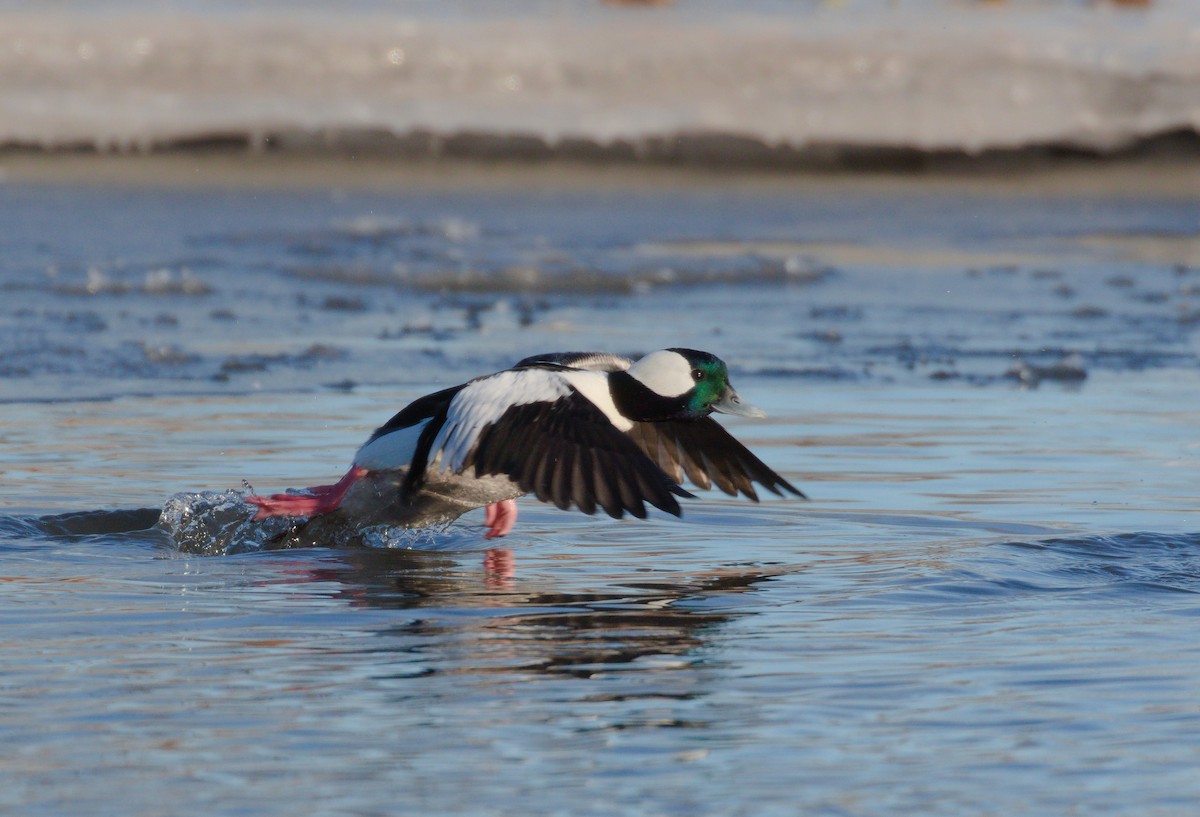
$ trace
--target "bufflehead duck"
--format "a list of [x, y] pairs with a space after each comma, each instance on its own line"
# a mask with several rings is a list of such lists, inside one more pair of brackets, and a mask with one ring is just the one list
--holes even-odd
[[354, 520], [417, 527], [453, 520], [469, 510], [486, 506], [486, 539], [511, 533], [517, 519], [516, 497], [529, 493], [564, 510], [573, 506], [590, 515], [599, 508], [617, 519], [627, 513], [645, 519], [647, 503], [676, 516], [682, 515], [677, 498], [695, 496], [680, 486], [685, 478], [703, 490], [715, 486], [733, 497], [740, 493], [757, 502], [754, 482], [778, 494], [805, 495], [766, 465], [708, 415], [714, 412], [764, 418], [763, 411], [742, 401], [730, 384], [726, 364], [711, 353], [674, 347], [652, 353], [635, 362], [616, 355], [591, 352], [553, 353], [528, 357], [509, 369], [419, 398], [378, 428], [358, 451], [348, 472], [336, 484], [309, 488], [302, 493], [245, 497], [258, 508], [254, 520], [275, 516], [313, 517], [337, 513]]

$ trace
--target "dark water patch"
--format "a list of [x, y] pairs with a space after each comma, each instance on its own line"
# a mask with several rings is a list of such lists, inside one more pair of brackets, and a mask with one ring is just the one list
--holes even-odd
[[838, 321], [861, 321], [864, 317], [864, 311], [862, 307], [846, 305], [829, 305], [825, 306], [814, 306], [809, 309], [809, 318]]
[[809, 331], [796, 334], [795, 337], [808, 340], [831, 344], [841, 343], [843, 339], [842, 333], [836, 329], [825, 329]]
[[643, 293], [651, 289], [676, 286], [689, 287], [726, 284], [810, 284], [822, 282], [835, 273], [831, 270], [796, 273], [785, 264], [749, 256], [741, 259], [699, 260], [692, 258], [654, 265], [630, 264], [609, 258], [548, 262], [501, 264], [478, 259], [468, 265], [460, 261], [446, 262], [427, 269], [422, 265], [381, 267], [358, 263], [293, 265], [283, 268], [284, 274], [298, 279], [357, 286], [386, 286], [425, 292], [581, 294], [586, 295], [626, 295]]
[[26, 516], [0, 515], [0, 550], [20, 550], [39, 549], [49, 542], [62, 541], [117, 542], [144, 541], [157, 545], [162, 544], [164, 537], [157, 527], [160, 511], [154, 508], [82, 511], [43, 516]]
[[858, 369], [840, 366], [819, 366], [797, 367], [775, 366], [749, 370], [750, 374], [761, 377], [791, 379], [842, 382], [848, 382], [865, 380], [872, 375], [868, 366]]
[[140, 341], [124, 341], [112, 346], [98, 346], [77, 347], [59, 344], [14, 349], [1, 370], [11, 376], [56, 375], [89, 376], [99, 372], [115, 378], [176, 379], [202, 378], [206, 375], [204, 357], [175, 344]]
[[1192, 368], [1200, 361], [1192, 351], [1161, 348], [1162, 344], [1179, 342], [1180, 338], [1165, 339], [1148, 348], [1130, 336], [1128, 348], [1096, 348], [1100, 338], [1093, 332], [1057, 331], [1045, 337], [1056, 341], [1076, 340], [1075, 347], [1054, 343], [1027, 347], [979, 346], [980, 338], [961, 338], [957, 346], [953, 338], [917, 342], [909, 339], [861, 347], [851, 338], [828, 348], [827, 356], [864, 358], [862, 369], [865, 375], [894, 370], [895, 366], [936, 379], [961, 379], [976, 385], [987, 385], [1016, 382], [1029, 388], [1044, 383], [1078, 386], [1084, 383], [1093, 369], [1117, 372], [1134, 372], [1160, 368]]
[[251, 372], [261, 372], [275, 366], [307, 368], [325, 361], [344, 359], [348, 354], [343, 350], [322, 344], [314, 344], [298, 353], [254, 354], [227, 357], [220, 365], [219, 371], [214, 377], [224, 378], [230, 375]]
[[317, 307], [320, 309], [329, 311], [352, 312], [364, 312], [368, 310], [368, 305], [363, 299], [355, 297], [337, 296], [326, 296]]
[[156, 508], [140, 508], [142, 509], [84, 511], [39, 517], [34, 521], [34, 525], [44, 533], [54, 536], [83, 536], [128, 533], [145, 531], [153, 527], [158, 521], [161, 511]]
[[[54, 399], [71, 397], [71, 388], [84, 387], [105, 379], [111, 380], [114, 388], [128, 394], [137, 392], [129, 385], [131, 381], [188, 381], [198, 384], [227, 381], [234, 375], [275, 370], [292, 371], [312, 369], [347, 359], [347, 351], [329, 344], [315, 343], [294, 352], [252, 352], [244, 354], [216, 356], [180, 343], [158, 337], [133, 339], [113, 338], [110, 342], [81, 345], [47, 340], [48, 331], [40, 330], [16, 339], [0, 363], [0, 378], [69, 380], [69, 388], [60, 387]], [[159, 320], [152, 329], [177, 330], [177, 320], [165, 324]], [[162, 393], [162, 386], [146, 387]], [[17, 400], [38, 399], [31, 395]]]
[[1028, 559], [1021, 559], [1019, 566], [1032, 574], [1060, 581], [1072, 587], [1122, 594], [1143, 590], [1191, 593], [1200, 593], [1200, 534], [1168, 534], [1148, 532], [1057, 538], [1029, 542], [1009, 542], [1006, 547], [1039, 555], [1039, 560], [1033, 563]]
[[50, 324], [54, 325], [68, 333], [96, 333], [105, 331], [108, 327], [108, 323], [99, 313], [89, 310], [75, 310], [64, 312], [47, 310], [34, 319], [37, 323]]
[[1020, 360], [1016, 361], [1004, 375], [1026, 386], [1036, 386], [1045, 381], [1051, 381], [1069, 384], [1082, 383], [1088, 375], [1081, 355], [1070, 354], [1049, 365], [1039, 365]]

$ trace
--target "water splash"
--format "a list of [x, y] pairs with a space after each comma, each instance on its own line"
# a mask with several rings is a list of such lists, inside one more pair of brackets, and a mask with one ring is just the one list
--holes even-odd
[[415, 530], [387, 525], [377, 525], [360, 528], [342, 519], [323, 517], [311, 520], [277, 517], [257, 521], [253, 519], [255, 508], [246, 502], [247, 489], [232, 489], [222, 492], [180, 492], [168, 498], [158, 518], [158, 527], [168, 535], [176, 548], [182, 553], [213, 556], [282, 549], [324, 547], [347, 548], [439, 550], [475, 550], [482, 541], [478, 529], [448, 523]]
[[204, 555], [218, 555], [240, 553], [266, 549], [291, 527], [291, 522], [283, 518], [273, 518], [258, 522], [252, 521], [253, 509], [245, 500], [244, 491], [230, 489], [224, 492], [186, 492], [174, 494], [166, 500], [157, 524], [171, 537], [173, 543], [181, 552]]

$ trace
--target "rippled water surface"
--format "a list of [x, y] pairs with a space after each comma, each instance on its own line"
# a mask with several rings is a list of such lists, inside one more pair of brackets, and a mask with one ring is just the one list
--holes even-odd
[[[456, 185], [396, 191], [37, 184], [0, 186], [4, 299], [0, 307], [0, 743], [0, 807], [8, 814], [562, 814], [581, 815], [1188, 814], [1197, 800], [1200, 577], [1199, 458], [1194, 204], [1168, 197], [990, 193], [941, 185], [743, 184], [712, 178], [674, 185]], [[489, 552], [478, 512], [439, 532], [396, 534], [370, 548], [254, 549], [214, 556], [157, 517], [164, 504], [199, 514], [246, 489], [274, 490], [335, 479], [364, 435], [409, 399], [545, 349], [602, 348], [631, 353], [675, 344], [708, 348], [729, 360], [738, 389], [771, 417], [727, 425], [812, 499], [755, 504], [704, 494], [679, 519], [658, 515], [642, 522], [586, 517], [523, 501], [518, 531]]]

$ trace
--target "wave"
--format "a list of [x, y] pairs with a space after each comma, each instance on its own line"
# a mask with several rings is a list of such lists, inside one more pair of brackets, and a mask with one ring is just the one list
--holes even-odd
[[155, 508], [77, 511], [43, 516], [0, 515], [0, 551], [38, 549], [48, 540], [91, 541], [115, 538], [123, 540], [136, 539], [162, 544], [163, 536], [157, 525], [161, 511]]
[[1055, 538], [1037, 542], [1009, 543], [1012, 547], [1040, 554], [1036, 571], [1043, 579], [1051, 580], [1068, 589], [1084, 586], [1120, 593], [1125, 588], [1174, 592], [1200, 593], [1200, 534], [1192, 533], [1174, 534], [1143, 531], [1139, 532]]
[[1026, 595], [1051, 593], [1106, 598], [1127, 598], [1162, 593], [1200, 593], [1200, 534], [1140, 531], [1126, 533], [1090, 534], [1025, 541], [1012, 541], [974, 553], [945, 573], [916, 582], [925, 593], [982, 598], [1004, 594]]
[[338, 14], [263, 5], [252, 12], [176, 10], [130, 1], [102, 14], [74, 2], [57, 3], [44, 12], [0, 11], [7, 42], [0, 49], [0, 74], [8, 79], [0, 104], [0, 144], [11, 149], [125, 151], [211, 148], [518, 159], [558, 158], [717, 164], [915, 165], [960, 157], [1198, 151], [1200, 126], [1200, 58], [1194, 44], [1200, 18], [1186, 0], [1165, 0], [1142, 12], [1114, 13], [1094, 5], [1065, 8], [1041, 3], [994, 9], [924, 0], [845, 9], [754, 1], [723, 10], [701, 2], [653, 11], [558, 4], [555, 12], [527, 1], [502, 17], [416, 3], [395, 14], [373, 3], [355, 3]]

